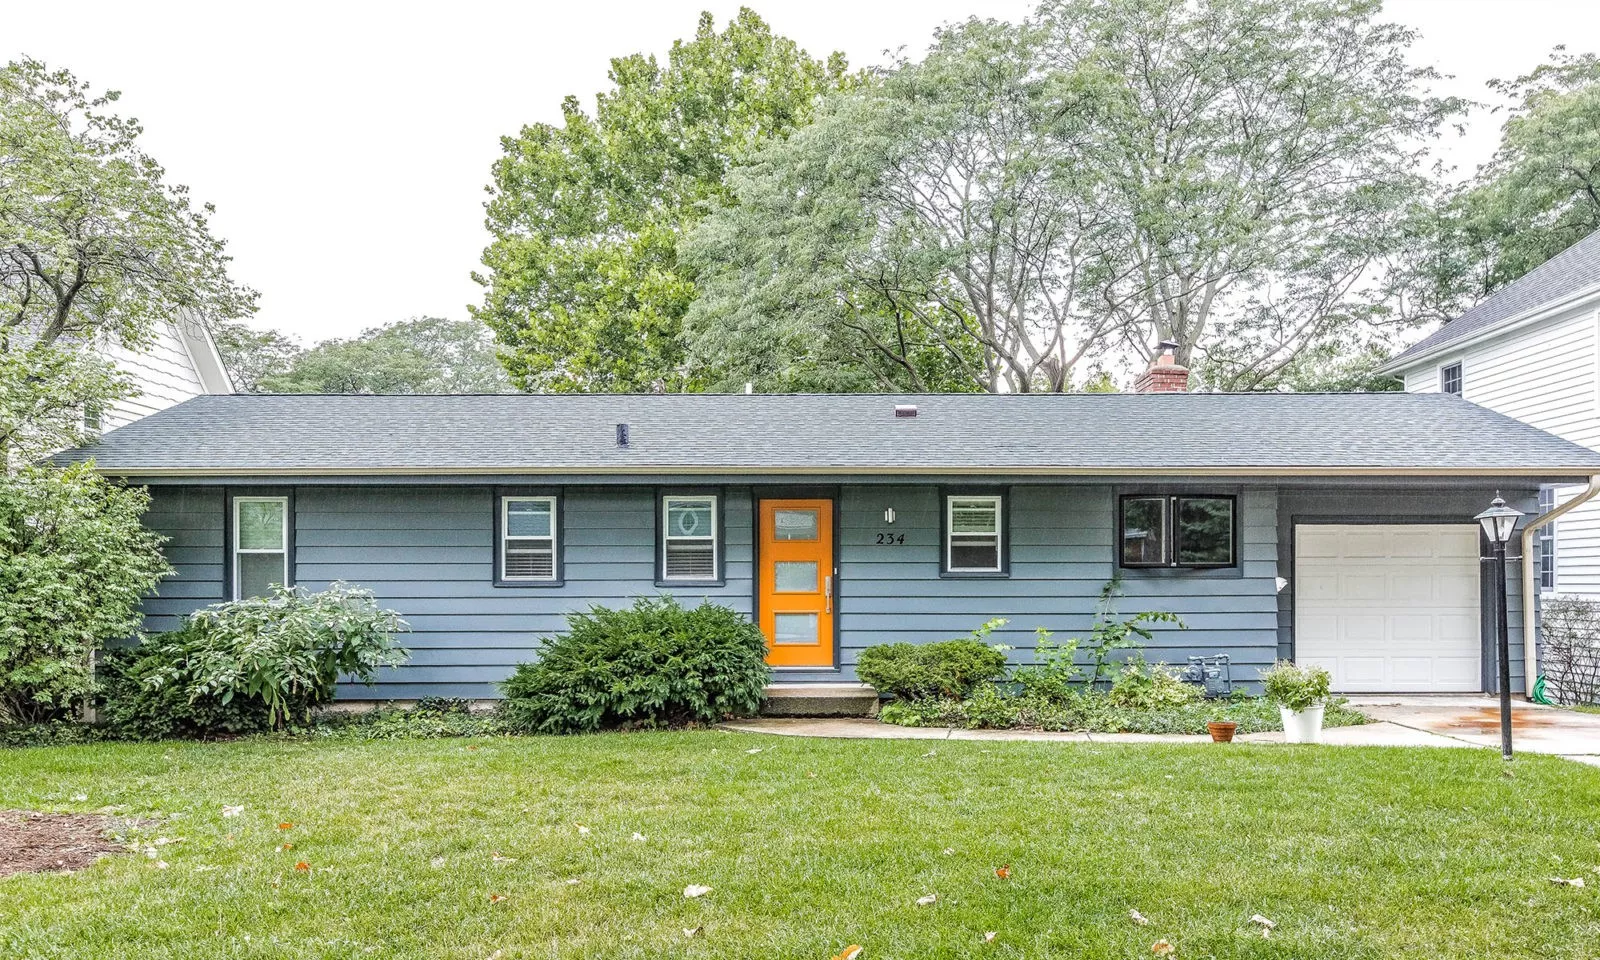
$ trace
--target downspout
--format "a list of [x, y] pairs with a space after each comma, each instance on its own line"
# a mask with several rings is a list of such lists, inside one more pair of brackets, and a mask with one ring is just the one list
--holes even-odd
[[1521, 535], [1522, 623], [1524, 642], [1525, 694], [1532, 698], [1537, 677], [1537, 651], [1536, 618], [1537, 586], [1535, 575], [1535, 564], [1530, 559], [1533, 555], [1533, 541], [1537, 530], [1600, 495], [1600, 475], [1590, 476], [1587, 488], [1572, 500], [1530, 520], [1524, 528]]

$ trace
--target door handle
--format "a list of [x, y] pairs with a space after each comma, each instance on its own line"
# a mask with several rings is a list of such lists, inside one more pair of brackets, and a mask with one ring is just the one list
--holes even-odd
[[825, 575], [824, 580], [825, 606], [825, 613], [831, 613], [832, 579], [832, 575]]

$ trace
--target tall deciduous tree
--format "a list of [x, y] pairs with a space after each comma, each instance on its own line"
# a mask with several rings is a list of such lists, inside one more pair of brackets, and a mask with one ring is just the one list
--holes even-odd
[[1573, 55], [1558, 47], [1548, 62], [1517, 79], [1490, 83], [1491, 89], [1512, 101], [1496, 154], [1476, 176], [1436, 206], [1422, 208], [1415, 219], [1410, 271], [1402, 288], [1409, 311], [1422, 320], [1447, 320], [1510, 283], [1600, 227], [1600, 59], [1593, 54]]
[[353, 339], [325, 341], [293, 357], [284, 370], [262, 376], [256, 388], [263, 392], [292, 393], [412, 393], [425, 394], [505, 392], [511, 386], [498, 361], [492, 334], [484, 325], [475, 321], [424, 317], [369, 329]]
[[1083, 357], [1103, 346], [1110, 322], [1084, 310], [1083, 273], [1109, 235], [1107, 219], [1073, 154], [1077, 134], [1059, 117], [1050, 80], [1037, 71], [1040, 31], [975, 20], [944, 32], [924, 62], [900, 65], [881, 85], [836, 99], [813, 124], [764, 149], [747, 170], [734, 171], [735, 199], [700, 227], [688, 251], [705, 276], [690, 318], [700, 357], [723, 359], [734, 381], [748, 378], [770, 388], [1063, 390]]
[[[1157, 340], [1175, 341], [1179, 361], [1198, 367], [1206, 384], [1234, 390], [1280, 386], [1304, 374], [1294, 359], [1303, 352], [1367, 343], [1405, 320], [1383, 301], [1382, 270], [1403, 239], [1402, 216], [1430, 187], [1417, 168], [1428, 139], [1457, 105], [1427, 95], [1431, 73], [1406, 64], [1411, 31], [1379, 22], [1377, 0], [1048, 0], [1031, 20], [1014, 27], [974, 21], [944, 34], [926, 61], [901, 66], [882, 88], [839, 96], [812, 127], [764, 149], [737, 180], [737, 203], [707, 221], [694, 245], [706, 292], [694, 309], [696, 336], [708, 356], [730, 356], [759, 374], [809, 365], [805, 349], [850, 340], [892, 362], [903, 318], [921, 321], [917, 336], [946, 347], [945, 356], [983, 390], [1063, 389], [1116, 345], [1146, 357]], [[916, 388], [921, 378], [906, 369], [894, 382]]]
[[817, 61], [744, 8], [720, 34], [710, 14], [702, 14], [694, 39], [674, 43], [666, 66], [643, 54], [612, 60], [612, 89], [599, 97], [592, 116], [571, 96], [564, 102], [561, 125], [535, 124], [502, 141], [503, 156], [495, 164], [486, 224], [495, 238], [482, 257], [486, 270], [473, 276], [487, 291], [473, 314], [493, 327], [505, 349], [505, 366], [518, 387], [531, 390], [602, 391], [692, 390], [704, 384], [705, 372], [691, 363], [684, 348], [681, 319], [695, 292], [694, 276], [679, 261], [678, 242], [714, 201], [725, 199], [727, 169], [758, 146], [807, 122], [817, 95], [852, 83], [841, 54]]
[[36, 453], [82, 440], [82, 410], [111, 401], [130, 387], [85, 347], [109, 342], [137, 348], [147, 343], [158, 323], [186, 309], [211, 318], [236, 318], [253, 310], [254, 294], [229, 279], [223, 241], [211, 235], [207, 219], [211, 207], [194, 210], [184, 187], [165, 182], [163, 169], [139, 147], [140, 125], [110, 112], [118, 94], [95, 95], [68, 71], [54, 71], [28, 58], [0, 69], [0, 395], [0, 464], [12, 466]]

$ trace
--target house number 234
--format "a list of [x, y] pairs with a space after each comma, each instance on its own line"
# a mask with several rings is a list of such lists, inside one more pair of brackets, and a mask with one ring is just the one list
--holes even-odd
[[878, 532], [876, 543], [879, 545], [887, 545], [891, 546], [904, 544], [905, 538], [905, 533]]

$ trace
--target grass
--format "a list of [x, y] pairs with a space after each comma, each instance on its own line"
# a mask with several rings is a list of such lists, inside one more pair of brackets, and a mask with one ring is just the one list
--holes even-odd
[[[1153, 942], [1169, 940], [1179, 958], [1592, 957], [1600, 923], [1600, 771], [1553, 758], [1521, 757], [1511, 770], [1490, 750], [936, 742], [803, 740], [711, 732], [421, 741], [108, 744], [0, 751], [0, 807], [160, 816], [143, 835], [186, 838], [158, 849], [167, 869], [142, 855], [115, 856], [75, 875], [20, 875], [0, 881], [0, 947], [6, 957], [645, 958], [827, 958], [856, 942], [864, 958], [1150, 957]], [[1248, 921], [1257, 912], [1278, 924], [1264, 940]], [[1588, 878], [1584, 889], [1549, 883], [1556, 876]], [[685, 899], [686, 884], [710, 885], [709, 896]], [[1130, 908], [1152, 921], [1134, 926]]]

